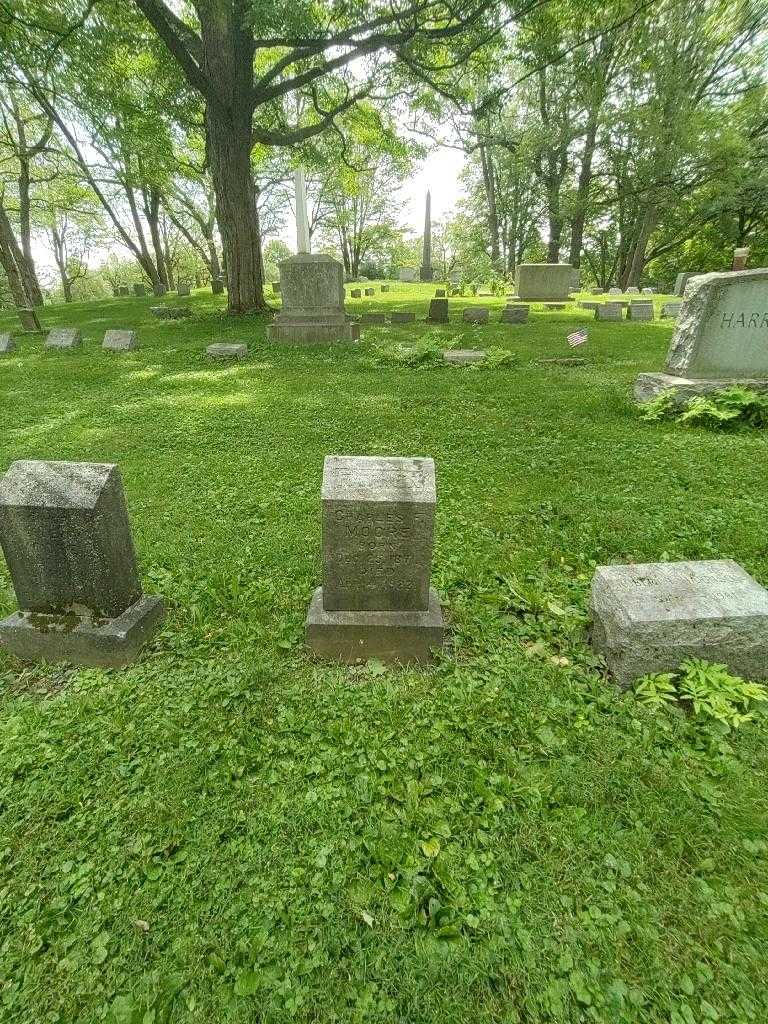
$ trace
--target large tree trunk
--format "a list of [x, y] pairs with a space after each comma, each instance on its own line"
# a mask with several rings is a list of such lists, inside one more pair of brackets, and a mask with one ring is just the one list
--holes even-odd
[[21, 282], [25, 298], [23, 305], [44, 306], [43, 298], [34, 268], [29, 265], [19, 244], [5, 209], [0, 204], [0, 242], [10, 255], [15, 265], [17, 274]]
[[13, 300], [16, 307], [20, 309], [28, 306], [29, 302], [12, 253], [8, 247], [3, 236], [0, 231], [0, 263], [6, 275]]
[[501, 265], [499, 238], [499, 221], [496, 190], [495, 170], [491, 154], [485, 145], [480, 145], [479, 150], [486, 197], [487, 207], [488, 226], [491, 244], [491, 260], [495, 269], [500, 269]]
[[145, 214], [149, 225], [152, 244], [154, 253], [158, 279], [161, 286], [168, 290], [170, 285], [159, 221], [160, 215], [160, 195], [159, 190], [152, 188], [149, 193], [149, 197], [145, 196]]
[[595, 149], [598, 126], [596, 113], [588, 123], [575, 201], [575, 211], [571, 226], [571, 234], [569, 263], [574, 267], [580, 267], [589, 191], [592, 180], [592, 167]]
[[645, 211], [641, 221], [631, 260], [628, 264], [625, 280], [621, 283], [624, 290], [630, 286], [638, 286], [645, 266], [645, 257], [649, 239], [656, 225], [658, 214], [655, 206], [648, 206]]

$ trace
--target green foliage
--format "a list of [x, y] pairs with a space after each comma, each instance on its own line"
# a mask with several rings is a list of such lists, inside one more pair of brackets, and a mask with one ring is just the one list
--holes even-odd
[[486, 358], [482, 363], [476, 364], [480, 369], [495, 369], [504, 366], [511, 366], [519, 361], [513, 352], [496, 346], [492, 346], [486, 350]]
[[764, 687], [732, 675], [724, 665], [709, 663], [696, 657], [684, 661], [677, 673], [664, 673], [646, 677], [637, 684], [635, 691], [641, 703], [651, 707], [679, 704], [701, 719], [713, 719], [733, 730], [754, 719], [756, 706], [768, 701], [768, 693]]
[[704, 395], [696, 396], [686, 403], [680, 405], [675, 401], [676, 389], [668, 389], [641, 407], [640, 417], [647, 422], [658, 422], [664, 420], [675, 420], [683, 425], [708, 427], [714, 429], [730, 429], [745, 426], [757, 429], [765, 429], [768, 425], [768, 396], [740, 386], [734, 386]]

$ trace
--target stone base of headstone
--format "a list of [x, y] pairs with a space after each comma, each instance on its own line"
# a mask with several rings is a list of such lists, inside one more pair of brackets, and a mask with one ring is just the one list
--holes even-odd
[[444, 324], [449, 323], [449, 306], [447, 298], [441, 297], [431, 300], [428, 314], [427, 321], [431, 323], [439, 323]]
[[241, 360], [247, 358], [248, 352], [247, 344], [237, 343], [214, 343], [206, 348], [206, 354], [209, 358], [223, 360], [232, 359]]
[[416, 315], [414, 312], [406, 311], [395, 311], [390, 314], [390, 320], [392, 324], [407, 324], [414, 323], [416, 319]]
[[284, 306], [269, 329], [269, 339], [274, 342], [301, 345], [356, 342], [359, 338], [359, 325], [350, 321], [344, 310], [343, 268], [339, 262], [328, 255], [300, 253], [280, 263], [281, 280], [280, 286]]
[[136, 332], [128, 330], [110, 330], [105, 333], [102, 345], [103, 350], [120, 352], [134, 350], [138, 348], [138, 341]]
[[529, 306], [508, 306], [502, 311], [501, 318], [502, 323], [516, 324], [517, 323], [527, 323], [529, 315]]
[[306, 636], [308, 645], [315, 655], [323, 659], [353, 664], [375, 659], [387, 662], [429, 662], [431, 650], [442, 647], [444, 639], [443, 616], [438, 596], [434, 589], [430, 589], [428, 611], [327, 611], [323, 604], [323, 587], [314, 592], [306, 622]]
[[594, 578], [591, 599], [593, 645], [619, 684], [628, 686], [641, 676], [677, 670], [684, 659], [694, 657], [726, 665], [730, 671], [751, 681], [768, 678], [768, 592], [740, 566], [732, 560], [613, 565], [598, 567]]
[[68, 662], [76, 665], [110, 667], [122, 667], [136, 660], [142, 648], [164, 618], [165, 610], [163, 597], [146, 595], [116, 618], [95, 620], [70, 614], [52, 615], [24, 612], [17, 612], [0, 622], [0, 644], [11, 654], [22, 661]]
[[621, 322], [623, 310], [622, 305], [618, 303], [605, 303], [596, 307], [595, 312], [595, 318], [600, 321], [606, 321]]
[[692, 398], [709, 394], [732, 387], [745, 388], [762, 394], [768, 392], [768, 379], [696, 379], [680, 377], [664, 373], [643, 373], [637, 376], [634, 388], [634, 396], [637, 403], [642, 404], [650, 401], [665, 392], [674, 391], [674, 404], [681, 407], [687, 405]]
[[490, 315], [490, 310], [486, 307], [471, 307], [463, 310], [463, 321], [466, 323], [481, 324], [485, 324], [489, 323]]
[[447, 363], [457, 365], [469, 365], [479, 363], [484, 361], [486, 357], [486, 353], [480, 350], [460, 349], [454, 349], [452, 350], [446, 350], [442, 352], [443, 360]]
[[627, 310], [627, 319], [635, 321], [651, 321], [655, 319], [654, 305], [651, 301], [646, 302], [632, 301]]

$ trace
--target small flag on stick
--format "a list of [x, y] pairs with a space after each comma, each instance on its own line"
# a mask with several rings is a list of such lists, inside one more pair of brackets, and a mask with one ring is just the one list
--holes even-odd
[[582, 329], [569, 335], [567, 339], [569, 346], [573, 348], [585, 343], [588, 338], [588, 332], [586, 329]]

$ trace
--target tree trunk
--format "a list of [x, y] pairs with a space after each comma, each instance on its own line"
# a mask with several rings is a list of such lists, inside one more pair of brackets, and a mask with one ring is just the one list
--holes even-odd
[[574, 267], [580, 267], [589, 190], [592, 180], [592, 166], [595, 149], [598, 126], [596, 114], [589, 119], [577, 188], [575, 204], [575, 212], [571, 226], [571, 234], [569, 262]]
[[655, 207], [647, 207], [641, 221], [639, 231], [623, 285], [624, 290], [629, 286], [638, 286], [645, 266], [645, 257], [649, 238], [655, 227], [658, 215]]
[[29, 302], [12, 253], [6, 243], [4, 236], [0, 233], [0, 263], [6, 275], [13, 300], [16, 307], [20, 309], [28, 306]]
[[480, 145], [479, 150], [487, 204], [488, 226], [491, 244], [491, 260], [494, 268], [498, 270], [501, 265], [499, 238], [499, 222], [496, 189], [495, 172], [491, 155], [485, 145]]
[[44, 302], [40, 287], [34, 269], [29, 266], [17, 239], [5, 210], [0, 204], [0, 242], [8, 252], [15, 265], [17, 274], [20, 279], [25, 297], [24, 305], [43, 306]]

